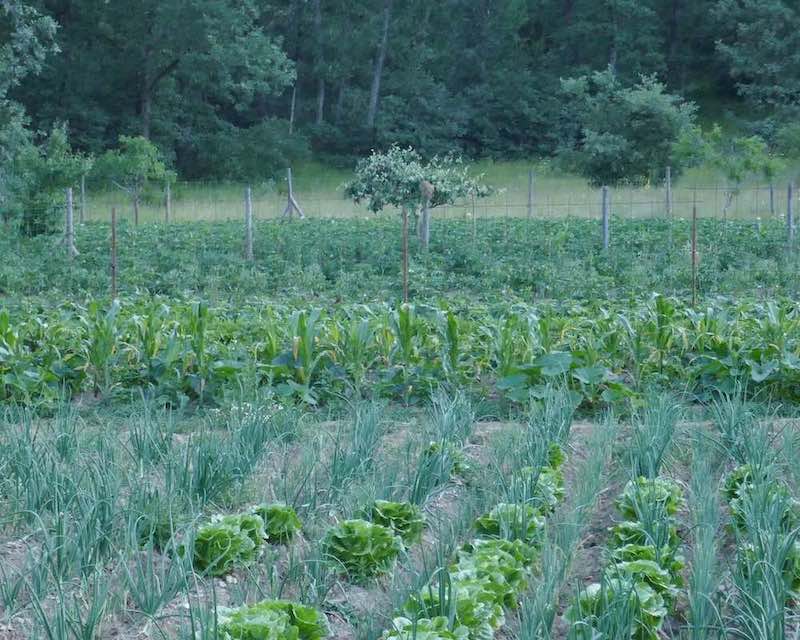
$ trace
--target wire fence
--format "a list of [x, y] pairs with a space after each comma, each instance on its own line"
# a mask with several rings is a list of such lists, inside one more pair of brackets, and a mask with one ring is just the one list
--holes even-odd
[[[734, 189], [723, 184], [700, 186], [672, 186], [621, 187], [609, 189], [610, 215], [627, 218], [643, 218], [669, 215], [679, 218], [691, 218], [693, 206], [697, 206], [697, 216], [736, 219], [785, 219], [789, 208], [788, 185], [751, 184]], [[487, 197], [474, 200], [467, 198], [452, 204], [433, 209], [433, 217], [442, 219], [511, 217], [558, 218], [570, 217], [599, 218], [602, 212], [601, 190], [589, 187], [538, 186], [524, 185], [508, 185]], [[241, 220], [244, 216], [246, 184], [216, 184], [181, 182], [171, 185], [170, 191], [151, 188], [143, 196], [139, 205], [139, 220], [143, 222], [164, 221], [179, 222]], [[297, 189], [293, 194], [307, 218], [340, 218], [369, 217], [373, 215], [364, 204], [356, 204], [334, 189]], [[121, 220], [133, 220], [134, 206], [126, 195], [118, 191], [85, 192], [79, 196], [80, 220], [108, 221], [113, 207]], [[252, 213], [256, 221], [282, 218], [289, 195], [280, 185], [252, 185]], [[389, 209], [383, 213], [391, 215], [393, 211]], [[791, 198], [796, 201], [797, 192]]]

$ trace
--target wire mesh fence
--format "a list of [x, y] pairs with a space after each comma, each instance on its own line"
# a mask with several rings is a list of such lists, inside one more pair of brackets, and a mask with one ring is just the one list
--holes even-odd
[[[690, 218], [695, 205], [699, 217], [742, 219], [785, 219], [788, 206], [786, 185], [749, 184], [735, 188], [722, 184], [701, 186], [672, 186], [670, 198], [666, 186], [625, 187], [610, 188], [610, 214], [615, 217], [642, 218], [669, 215], [679, 218]], [[497, 190], [488, 197], [475, 200], [468, 198], [434, 209], [434, 217], [442, 219], [510, 217], [554, 218], [572, 217], [599, 218], [601, 214], [601, 189], [587, 186], [566, 188], [557, 184], [531, 189], [526, 184], [512, 185]], [[178, 182], [168, 190], [151, 187], [143, 196], [139, 206], [141, 222], [165, 221], [169, 210], [169, 221], [176, 222], [239, 220], [244, 218], [246, 185]], [[293, 193], [307, 218], [339, 218], [368, 217], [373, 215], [364, 204], [356, 204], [334, 189], [298, 189]], [[133, 205], [126, 195], [117, 191], [87, 192], [80, 202], [83, 209], [81, 219], [109, 221], [111, 209], [116, 208], [119, 218], [133, 220]], [[287, 191], [279, 184], [252, 185], [252, 211], [254, 220], [279, 219], [287, 206]]]

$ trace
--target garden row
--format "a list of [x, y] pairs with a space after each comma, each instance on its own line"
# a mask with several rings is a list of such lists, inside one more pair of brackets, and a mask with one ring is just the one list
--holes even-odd
[[555, 381], [563, 381], [588, 408], [639, 396], [649, 387], [663, 387], [705, 401], [716, 391], [732, 390], [737, 384], [779, 400], [797, 401], [800, 387], [800, 317], [797, 304], [791, 302], [737, 303], [718, 301], [695, 310], [667, 297], [655, 296], [648, 300], [621, 305], [602, 304], [469, 306], [462, 308], [403, 305], [397, 308], [381, 305], [339, 306], [328, 312], [256, 304], [210, 308], [202, 304], [170, 303], [161, 299], [135, 298], [107, 306], [95, 301], [86, 307], [68, 304], [50, 308], [29, 306], [0, 313], [0, 401], [49, 406], [62, 395], [75, 396], [89, 392], [97, 396], [126, 399], [140, 394], [174, 406], [190, 402], [214, 404], [243, 389], [271, 388], [278, 396], [315, 404], [346, 393], [358, 395], [368, 389], [380, 396], [411, 402], [424, 399], [444, 381], [523, 402]]
[[[460, 220], [434, 221], [430, 249], [421, 252], [412, 238], [411, 296], [426, 301], [445, 295], [487, 301], [546, 299], [625, 299], [657, 291], [691, 300], [692, 280], [689, 221], [659, 218], [642, 220], [613, 219], [610, 252], [601, 250], [599, 222], [582, 219], [554, 220], [480, 220], [476, 225]], [[381, 217], [368, 220], [312, 220], [289, 224], [269, 223], [256, 225], [253, 264], [242, 259], [243, 227], [237, 223], [201, 223], [131, 227], [123, 225], [117, 233], [117, 289], [129, 296], [138, 292], [181, 297], [196, 295], [211, 300], [260, 296], [302, 300], [314, 298], [352, 302], [396, 301], [401, 295], [401, 252], [399, 220]], [[784, 225], [780, 222], [700, 220], [698, 231], [698, 292], [700, 296], [729, 295], [752, 297], [757, 295], [796, 296], [800, 286], [797, 280], [798, 252], [787, 251]], [[14, 298], [35, 295], [73, 299], [110, 295], [111, 283], [108, 224], [88, 224], [77, 229], [76, 240], [80, 255], [70, 261], [61, 249], [54, 250], [52, 237], [20, 238], [8, 233], [0, 237], [0, 293]]]

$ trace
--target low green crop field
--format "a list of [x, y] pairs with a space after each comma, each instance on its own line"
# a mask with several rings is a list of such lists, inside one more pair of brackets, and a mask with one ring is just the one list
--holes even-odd
[[400, 224], [394, 217], [257, 222], [252, 263], [242, 258], [243, 226], [236, 221], [130, 225], [124, 220], [117, 231], [117, 297], [111, 300], [110, 225], [91, 221], [76, 229], [77, 256], [70, 260], [52, 237], [0, 237], [0, 503], [0, 639], [75, 640], [118, 637], [194, 640], [454, 640], [787, 638], [797, 634], [800, 581], [800, 424], [800, 319], [797, 253], [781, 220], [702, 218], [697, 226], [697, 260], [693, 270], [690, 223], [678, 217], [612, 217], [610, 249], [602, 250], [598, 221], [578, 218], [435, 218], [427, 252], [411, 240], [411, 302], [400, 304]]

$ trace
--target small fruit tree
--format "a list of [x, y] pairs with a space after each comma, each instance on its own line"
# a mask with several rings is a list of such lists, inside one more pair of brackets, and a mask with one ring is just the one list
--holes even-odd
[[99, 159], [96, 165], [96, 173], [102, 177], [110, 180], [112, 184], [129, 195], [133, 205], [135, 225], [139, 220], [139, 208], [142, 195], [148, 183], [152, 181], [161, 182], [174, 181], [174, 174], [167, 167], [157, 147], [150, 141], [142, 137], [120, 136], [118, 148], [107, 152]]
[[345, 186], [346, 193], [356, 202], [366, 201], [369, 209], [377, 214], [387, 207], [394, 207], [400, 210], [403, 223], [402, 249], [403, 299], [408, 301], [408, 223], [409, 213], [419, 218], [418, 232], [421, 248], [427, 249], [430, 236], [430, 210], [434, 207], [453, 203], [459, 198], [467, 196], [481, 197], [489, 194], [489, 189], [481, 183], [481, 177], [474, 178], [469, 175], [469, 168], [456, 156], [435, 157], [428, 162], [424, 161], [418, 152], [411, 148], [403, 148], [395, 145], [385, 152], [375, 152], [358, 163], [354, 179]]

